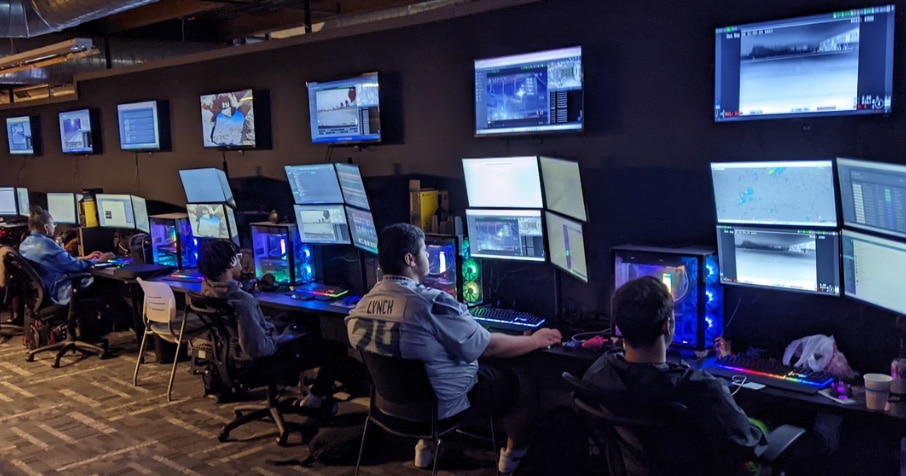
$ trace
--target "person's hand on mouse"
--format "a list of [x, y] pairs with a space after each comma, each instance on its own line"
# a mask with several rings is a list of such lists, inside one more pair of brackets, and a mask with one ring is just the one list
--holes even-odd
[[531, 337], [536, 341], [538, 348], [545, 348], [550, 346], [559, 344], [562, 340], [562, 336], [559, 330], [548, 328], [542, 328], [533, 333]]
[[95, 262], [100, 259], [103, 255], [103, 253], [99, 251], [93, 251], [87, 255], [79, 257], [80, 260], [86, 260]]

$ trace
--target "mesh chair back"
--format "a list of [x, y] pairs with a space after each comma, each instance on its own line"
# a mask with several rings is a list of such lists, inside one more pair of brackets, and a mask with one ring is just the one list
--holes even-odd
[[[18, 251], [10, 249], [6, 254], [6, 272], [9, 280], [15, 281], [17, 288], [21, 290], [26, 310], [33, 315], [37, 315], [38, 311], [47, 304], [45, 301], [46, 297], [42, 280], [30, 262], [19, 254]], [[14, 284], [11, 282], [7, 282], [8, 286]]]
[[360, 350], [360, 354], [372, 381], [374, 392], [374, 405], [381, 412], [396, 418], [411, 421], [428, 421], [436, 417], [436, 397], [422, 361], [414, 359], [404, 359]]

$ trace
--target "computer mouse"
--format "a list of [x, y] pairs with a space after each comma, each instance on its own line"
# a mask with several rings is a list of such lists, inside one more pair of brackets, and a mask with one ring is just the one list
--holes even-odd
[[348, 306], [353, 306], [357, 304], [361, 299], [361, 297], [359, 296], [351, 295], [344, 297], [341, 301], [343, 305]]

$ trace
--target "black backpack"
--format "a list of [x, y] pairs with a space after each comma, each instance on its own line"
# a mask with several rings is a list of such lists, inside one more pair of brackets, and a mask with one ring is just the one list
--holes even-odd
[[539, 419], [531, 439], [527, 453], [513, 474], [515, 476], [544, 476], [555, 474], [575, 475], [588, 474], [590, 462], [589, 453], [589, 439], [581, 418], [573, 409], [563, 406], [559, 406], [547, 412]]

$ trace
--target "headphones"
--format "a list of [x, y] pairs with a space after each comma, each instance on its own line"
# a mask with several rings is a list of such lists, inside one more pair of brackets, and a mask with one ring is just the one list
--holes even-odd
[[279, 284], [277, 284], [274, 275], [271, 273], [265, 273], [257, 282], [257, 287], [259, 291], [266, 292], [276, 292], [279, 288]]

